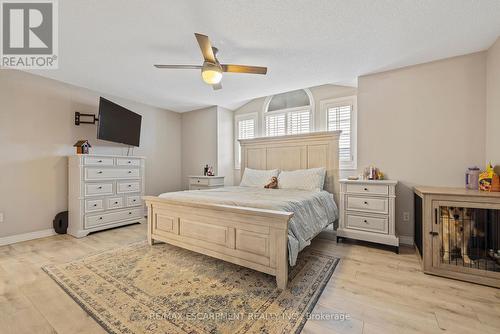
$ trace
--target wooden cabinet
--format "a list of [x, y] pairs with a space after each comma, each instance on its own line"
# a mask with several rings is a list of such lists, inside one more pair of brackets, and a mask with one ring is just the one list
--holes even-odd
[[422, 265], [425, 273], [493, 286], [500, 288], [500, 193], [491, 193], [459, 188], [431, 187], [415, 187], [415, 243], [422, 259]]
[[343, 237], [385, 244], [395, 247], [395, 251], [399, 252], [399, 239], [395, 232], [395, 188], [398, 181], [392, 180], [379, 180], [375, 181], [363, 180], [340, 180], [341, 189], [340, 198], [340, 216], [339, 227], [337, 230], [337, 240]]
[[189, 190], [200, 190], [217, 188], [224, 187], [224, 176], [189, 176]]

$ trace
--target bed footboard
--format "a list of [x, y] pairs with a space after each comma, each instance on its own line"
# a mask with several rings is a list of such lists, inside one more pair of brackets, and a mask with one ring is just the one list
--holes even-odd
[[148, 196], [144, 197], [148, 210], [148, 240], [151, 246], [155, 241], [162, 241], [180, 247], [275, 276], [278, 288], [285, 289], [288, 281], [288, 223], [293, 214], [289, 212], [211, 204], [204, 204], [179, 201], [157, 197]]

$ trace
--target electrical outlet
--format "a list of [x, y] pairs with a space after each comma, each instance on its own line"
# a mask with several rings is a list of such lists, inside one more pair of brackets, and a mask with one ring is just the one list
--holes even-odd
[[3, 223], [4, 219], [4, 213], [2, 212], [0, 212], [0, 223]]
[[403, 212], [403, 221], [408, 222], [409, 222], [410, 218], [410, 213], [408, 212]]

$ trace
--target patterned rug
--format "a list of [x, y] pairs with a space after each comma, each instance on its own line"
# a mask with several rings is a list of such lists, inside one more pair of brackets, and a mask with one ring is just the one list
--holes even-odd
[[276, 288], [275, 277], [166, 244], [157, 244], [150, 248], [145, 242], [83, 258], [69, 263], [42, 267], [67, 293], [109, 333], [211, 333], [299, 333], [332, 274], [339, 260], [333, 257], [307, 249], [300, 253], [296, 266], [290, 269], [288, 288], [283, 291]]

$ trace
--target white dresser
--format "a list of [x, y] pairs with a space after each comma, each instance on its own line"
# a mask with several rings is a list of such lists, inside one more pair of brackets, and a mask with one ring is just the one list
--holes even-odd
[[145, 159], [141, 157], [90, 155], [84, 155], [69, 156], [69, 197], [68, 201], [69, 211], [69, 220], [68, 233], [78, 238], [86, 236], [91, 232], [143, 221], [145, 214], [143, 199], [145, 182]]
[[395, 229], [395, 198], [396, 200], [395, 188], [398, 182], [394, 180], [378, 180], [374, 181], [366, 180], [340, 180], [340, 214], [339, 227], [337, 230], [337, 242], [341, 237], [362, 240], [394, 246], [397, 253], [399, 252], [399, 239], [396, 234]]
[[197, 190], [210, 189], [224, 187], [224, 176], [188, 176], [189, 182], [189, 190]]

